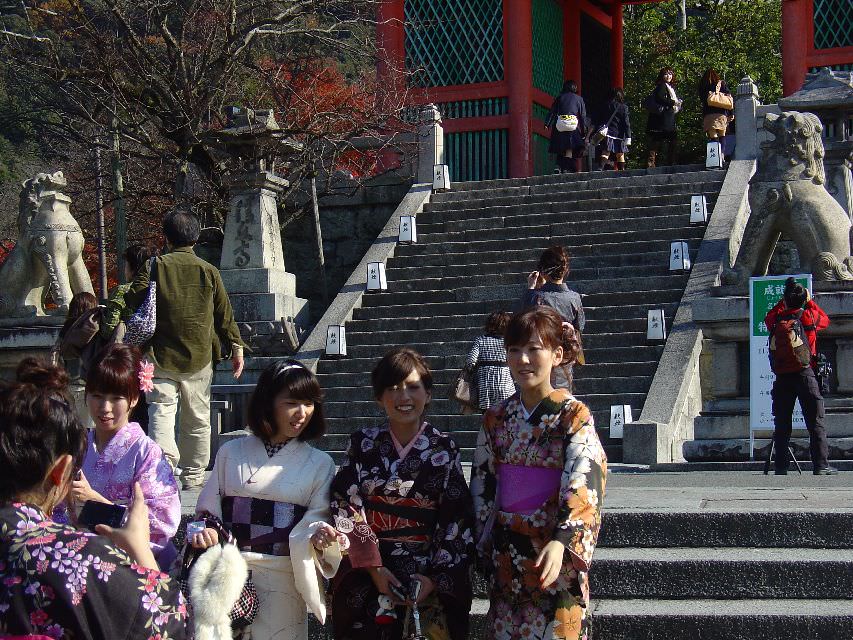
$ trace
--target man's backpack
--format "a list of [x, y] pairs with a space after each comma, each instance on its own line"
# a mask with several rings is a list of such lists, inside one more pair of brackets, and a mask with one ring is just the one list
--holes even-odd
[[770, 334], [768, 342], [768, 353], [772, 371], [777, 374], [797, 372], [809, 367], [811, 362], [811, 352], [804, 325], [801, 320], [803, 313], [802, 309], [779, 316]]

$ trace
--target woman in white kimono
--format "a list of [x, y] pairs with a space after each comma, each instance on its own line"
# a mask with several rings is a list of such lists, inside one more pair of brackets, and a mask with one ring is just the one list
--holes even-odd
[[[202, 518], [217, 518], [232, 535], [246, 560], [259, 596], [259, 613], [249, 629], [252, 640], [306, 640], [306, 606], [323, 623], [326, 612], [321, 577], [333, 577], [340, 561], [340, 542], [344, 542], [329, 525], [330, 484], [335, 473], [335, 465], [329, 455], [309, 445], [307, 441], [322, 436], [325, 426], [321, 403], [322, 393], [316, 377], [299, 362], [284, 360], [272, 364], [261, 375], [249, 404], [249, 436], [228, 442], [219, 449], [211, 476], [199, 496], [196, 511]], [[216, 529], [209, 527], [190, 540], [197, 548], [206, 548], [219, 542]]]

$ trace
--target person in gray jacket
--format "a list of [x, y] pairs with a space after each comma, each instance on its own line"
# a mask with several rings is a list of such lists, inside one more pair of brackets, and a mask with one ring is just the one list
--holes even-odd
[[[545, 250], [540, 257], [537, 270], [528, 274], [528, 288], [522, 298], [522, 310], [542, 304], [554, 308], [564, 319], [574, 327], [580, 337], [585, 325], [585, 315], [580, 294], [567, 286], [564, 281], [569, 272], [569, 255], [563, 247], [554, 245]], [[567, 367], [558, 367], [554, 369], [556, 376], [554, 385], [560, 388], [571, 388], [571, 364]], [[577, 360], [579, 364], [584, 364], [582, 349]]]

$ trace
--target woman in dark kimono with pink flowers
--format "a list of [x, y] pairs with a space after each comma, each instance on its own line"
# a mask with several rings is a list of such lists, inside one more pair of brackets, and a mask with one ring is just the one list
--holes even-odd
[[333, 582], [332, 616], [334, 637], [338, 640], [398, 640], [414, 631], [410, 614], [415, 590], [423, 634], [431, 640], [467, 638], [471, 593], [470, 569], [473, 558], [473, 522], [472, 499], [461, 470], [460, 453], [454, 441], [423, 420], [423, 412], [430, 399], [432, 376], [423, 357], [412, 349], [398, 348], [385, 355], [372, 372], [373, 393], [387, 415], [387, 423], [360, 430], [351, 436], [347, 457], [332, 483], [331, 510], [337, 529], [349, 538], [349, 550]]

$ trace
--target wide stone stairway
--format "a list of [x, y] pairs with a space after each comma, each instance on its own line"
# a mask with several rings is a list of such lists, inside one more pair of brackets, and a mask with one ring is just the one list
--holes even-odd
[[529, 272], [535, 269], [541, 251], [553, 244], [565, 245], [572, 259], [568, 284], [582, 294], [587, 321], [583, 336], [587, 365], [576, 369], [576, 395], [590, 406], [611, 462], [621, 460], [621, 441], [609, 439], [610, 405], [630, 404], [635, 420], [639, 417], [664, 345], [646, 340], [647, 311], [662, 308], [669, 327], [683, 293], [688, 273], [669, 271], [670, 241], [684, 240], [695, 257], [705, 226], [689, 225], [691, 195], [705, 194], [711, 212], [725, 172], [705, 170], [703, 166], [678, 166], [616, 173], [587, 173], [455, 184], [448, 193], [436, 193], [417, 219], [418, 244], [398, 246], [387, 266], [388, 291], [365, 293], [363, 305], [346, 325], [349, 358], [319, 361], [318, 375], [327, 395], [324, 407], [330, 428], [322, 446], [340, 460], [349, 433], [358, 428], [379, 423], [381, 410], [372, 397], [369, 372], [384, 352], [395, 345], [410, 345], [428, 357], [435, 384], [427, 418], [437, 428], [452, 433], [469, 461], [481, 420], [479, 416], [460, 416], [457, 404], [449, 399], [449, 389], [488, 313], [497, 310], [516, 310]]

